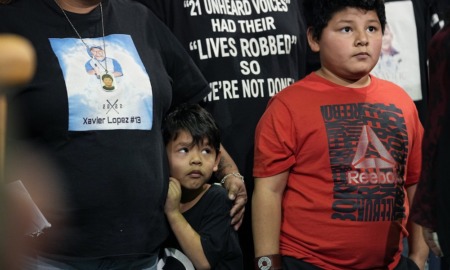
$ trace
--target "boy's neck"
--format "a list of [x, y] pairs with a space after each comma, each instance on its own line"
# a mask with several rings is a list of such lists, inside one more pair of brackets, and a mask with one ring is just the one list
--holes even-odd
[[364, 76], [356, 80], [347, 79], [340, 77], [329, 71], [323, 68], [320, 68], [320, 69], [316, 71], [316, 74], [321, 77], [334, 83], [339, 85], [351, 88], [359, 88], [366, 87], [371, 84], [371, 79], [368, 73]]
[[182, 187], [182, 195], [180, 203], [180, 207], [181, 213], [183, 213], [191, 208], [199, 201], [206, 191], [210, 188], [211, 184], [204, 184], [201, 188], [194, 190], [187, 190]]
[[101, 0], [56, 0], [58, 5], [65, 10], [74, 13], [82, 14], [86, 14], [90, 12], [94, 9], [100, 4]]

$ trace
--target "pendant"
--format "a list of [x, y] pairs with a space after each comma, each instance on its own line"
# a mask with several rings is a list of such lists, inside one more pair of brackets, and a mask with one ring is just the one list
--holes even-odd
[[116, 86], [114, 77], [115, 76], [110, 74], [105, 72], [106, 73], [100, 74], [100, 79], [101, 85], [104, 90], [108, 92], [115, 90]]

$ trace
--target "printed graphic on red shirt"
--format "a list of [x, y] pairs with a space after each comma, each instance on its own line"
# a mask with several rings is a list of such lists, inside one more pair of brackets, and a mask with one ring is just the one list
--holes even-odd
[[406, 158], [408, 154], [408, 139], [406, 126], [402, 111], [392, 104], [380, 104], [359, 103], [355, 104], [328, 105], [320, 107], [326, 128], [328, 140], [330, 161], [334, 184], [334, 195], [332, 207], [333, 211], [332, 218], [336, 219], [356, 221], [391, 221], [405, 218], [404, 199], [405, 201], [404, 189]]

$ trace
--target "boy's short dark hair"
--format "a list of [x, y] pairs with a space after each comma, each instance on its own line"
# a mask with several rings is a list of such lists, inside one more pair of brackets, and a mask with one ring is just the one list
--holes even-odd
[[113, 77], [112, 76], [108, 74], [104, 74], [105, 75], [101, 75], [103, 76], [101, 77], [103, 81], [106, 77], [107, 78], [113, 79]]
[[368, 11], [373, 9], [377, 14], [381, 24], [383, 34], [386, 23], [384, 0], [304, 0], [303, 7], [307, 25], [308, 27], [312, 27], [312, 36], [319, 41], [323, 30], [328, 24], [328, 23], [334, 14], [348, 7], [356, 8]]
[[193, 145], [201, 145], [204, 139], [207, 139], [210, 145], [219, 153], [220, 147], [220, 132], [211, 114], [199, 105], [197, 104], [181, 104], [170, 112], [166, 117], [163, 124], [163, 136], [165, 144], [167, 145], [169, 141], [176, 139], [181, 131], [186, 131], [193, 137]]

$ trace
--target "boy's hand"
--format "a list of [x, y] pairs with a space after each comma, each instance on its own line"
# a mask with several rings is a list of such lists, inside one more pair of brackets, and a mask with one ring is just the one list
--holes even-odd
[[178, 180], [170, 176], [169, 181], [169, 187], [164, 209], [166, 214], [168, 214], [176, 211], [179, 212], [180, 210], [180, 203], [182, 191], [181, 190], [181, 186]]
[[425, 241], [429, 247], [436, 256], [442, 257], [443, 255], [443, 253], [441, 249], [439, 244], [438, 239], [436, 232], [433, 232], [433, 230], [429, 228], [423, 227], [423, 234]]
[[245, 209], [245, 205], [247, 201], [247, 194], [245, 184], [242, 179], [234, 176], [229, 176], [225, 182], [224, 185], [228, 192], [228, 196], [230, 200], [234, 200], [233, 206], [230, 212], [232, 218], [232, 222], [231, 224], [236, 231], [238, 230], [242, 223], [244, 216]]

